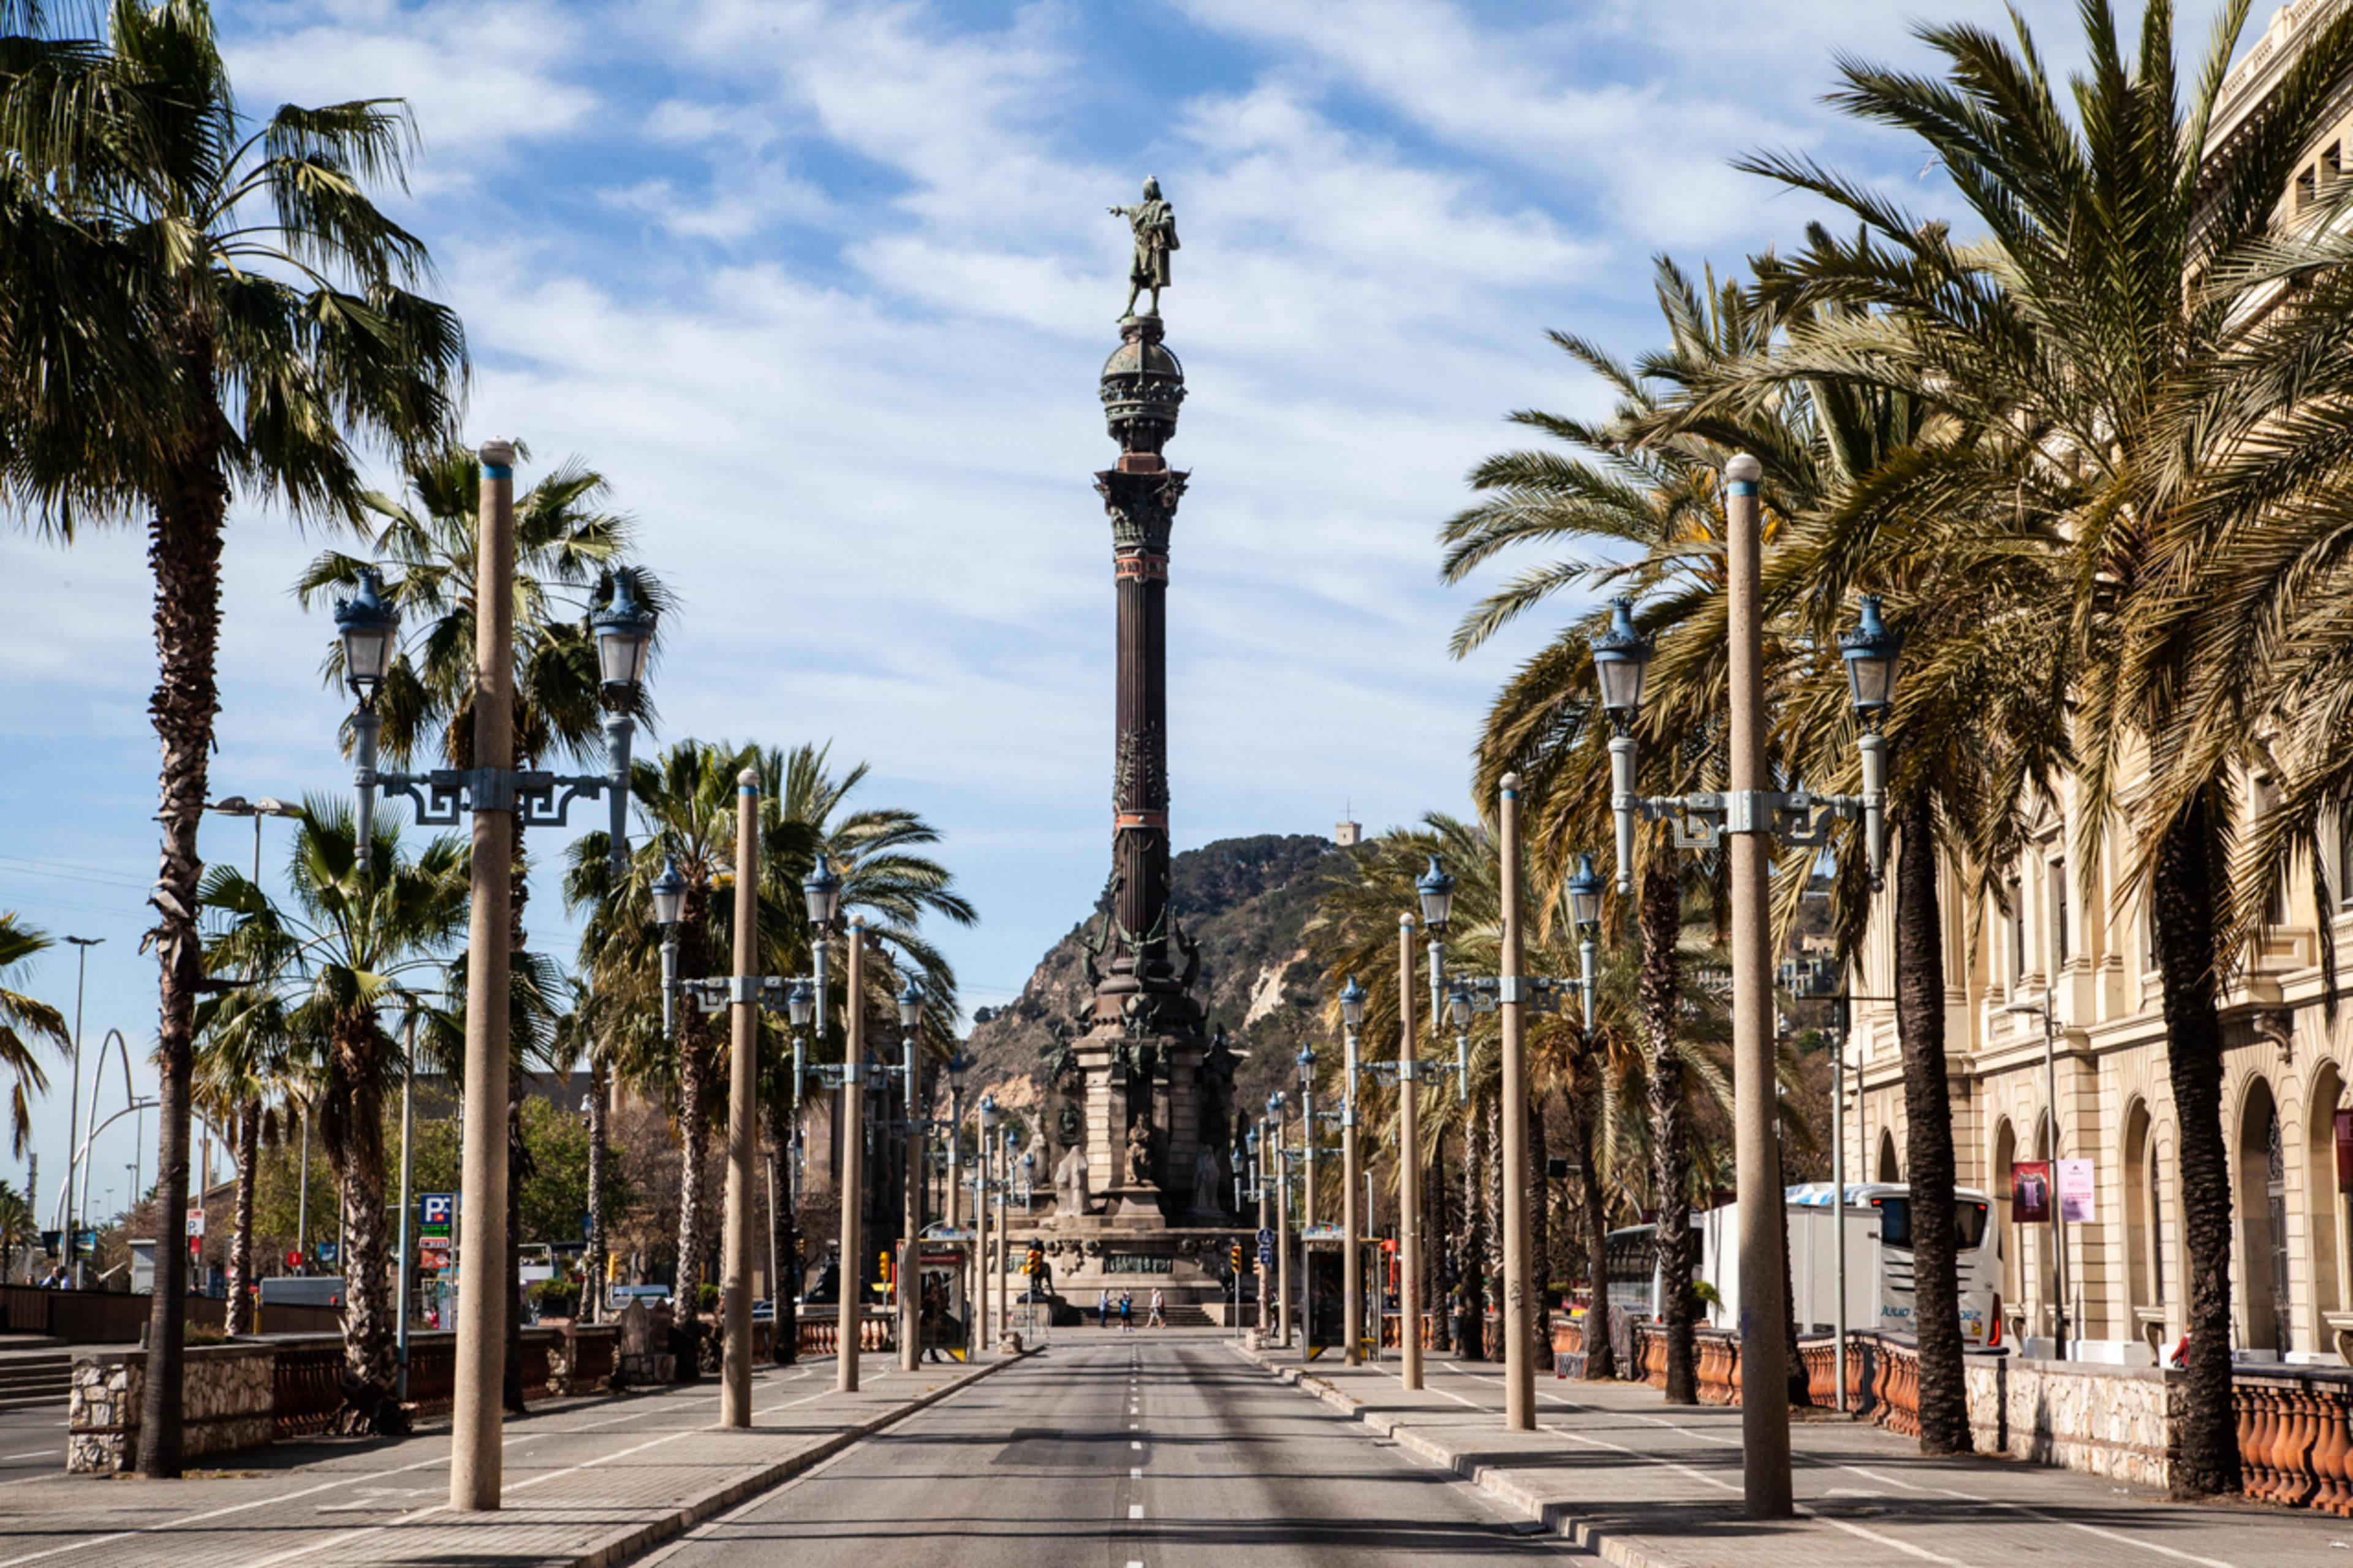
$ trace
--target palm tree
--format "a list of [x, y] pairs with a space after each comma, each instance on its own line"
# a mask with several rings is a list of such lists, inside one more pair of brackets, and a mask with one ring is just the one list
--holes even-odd
[[278, 1104], [292, 1115], [296, 1048], [289, 1030], [286, 997], [273, 991], [239, 987], [206, 998], [196, 1013], [196, 1061], [193, 1087], [196, 1108], [229, 1132], [236, 1172], [231, 1237], [227, 1258], [228, 1298], [226, 1306], [226, 1331], [233, 1335], [252, 1331], [257, 1279], [253, 1260], [253, 1221], [259, 1153], [278, 1118]]
[[[438, 436], [466, 363], [456, 318], [411, 289], [429, 265], [424, 246], [375, 206], [368, 188], [402, 178], [409, 121], [396, 100], [279, 107], [259, 123], [239, 111], [201, 0], [112, 0], [104, 40], [62, 38], [18, 7], [0, 78], [0, 132], [12, 221], [42, 245], [10, 254], [10, 313], [50, 323], [25, 346], [47, 357], [10, 356], [5, 405], [30, 417], [3, 471], [10, 500], [63, 540], [87, 522], [140, 521], [150, 531], [159, 679], [150, 707], [162, 751], [162, 844], [152, 940], [159, 959], [159, 1204], [177, 1214], [187, 1197], [195, 1008], [200, 974], [198, 832], [214, 730], [221, 542], [232, 490], [276, 500], [299, 516], [336, 517], [354, 507], [362, 487], [348, 432], [400, 444]], [[137, 1468], [153, 1479], [180, 1473], [185, 1257], [174, 1247], [159, 1255]], [[60, 395], [94, 394], [88, 410], [63, 410]], [[69, 279], [47, 270], [64, 258], [91, 271]]]
[[[2073, 700], [2084, 818], [2128, 826], [2130, 879], [2147, 887], [2159, 958], [2188, 1246], [2189, 1360], [2177, 1485], [2190, 1493], [2235, 1490], [2239, 1471], [2229, 1363], [2231, 1195], [2221, 1108], [2218, 884], [2229, 845], [2230, 763], [2245, 753], [2252, 712], [2242, 692], [2221, 691], [2208, 712], [2189, 710], [2211, 606], [2189, 603], [2220, 545], [2286, 511], [2344, 459], [2341, 447], [2309, 452], [2295, 434], [2337, 419], [2353, 381], [2344, 342], [2347, 242], [2326, 223], [2306, 226], [2281, 200], [2337, 85], [2353, 68], [2353, 15], [2316, 26], [2260, 116], [2210, 161], [2207, 133], [2247, 6], [2225, 5], [2194, 84], [2177, 80], [2171, 0], [2148, 0], [2132, 53], [2105, 3], [2082, 9], [2090, 63], [2067, 117], [2022, 22], [2013, 45], [1973, 26], [1923, 26], [1918, 35], [1947, 64], [1939, 79], [1846, 63], [1836, 101], [1852, 116], [1912, 132], [1925, 142], [1989, 237], [1968, 245], [1802, 158], [1756, 157], [1749, 167], [1837, 204], [1862, 226], [1852, 242], [1819, 232], [1791, 267], [1809, 295], [1847, 309], [1791, 342], [1792, 373], [1856, 377], [1903, 389], [1971, 433], [1936, 463], [1932, 489], [1976, 517], [2007, 505], [2048, 533], [2063, 588], [2041, 612], [2068, 630], [2057, 674]], [[2088, 890], [2100, 874], [2097, 832], [2075, 868]], [[2153, 763], [2156, 788], [2127, 791], [2138, 769]]]
[[346, 1395], [352, 1423], [377, 1433], [403, 1429], [405, 1418], [394, 1399], [396, 1330], [385, 1200], [384, 1103], [400, 1066], [399, 1054], [379, 1010], [396, 1002], [417, 1006], [424, 976], [438, 981], [446, 956], [464, 929], [470, 891], [467, 848], [455, 836], [436, 837], [413, 861], [402, 858], [397, 827], [379, 821], [374, 831], [371, 871], [358, 872], [353, 814], [343, 803], [307, 800], [296, 834], [291, 867], [291, 907], [280, 907], [233, 868], [216, 868], [206, 877], [205, 905], [230, 916], [229, 928], [207, 943], [207, 968], [241, 976], [248, 998], [274, 997], [282, 1007], [285, 1037], [313, 1060], [320, 1087], [322, 1138], [339, 1184], [347, 1284], [344, 1312]]
[[0, 1183], [0, 1283], [5, 1283], [7, 1272], [13, 1266], [17, 1254], [30, 1247], [37, 1234], [37, 1223], [30, 1201], [5, 1183]]
[[41, 929], [20, 922], [17, 911], [0, 912], [0, 1062], [15, 1078], [9, 1105], [11, 1153], [22, 1154], [30, 1137], [30, 1096], [47, 1089], [47, 1079], [26, 1035], [46, 1040], [62, 1051], [71, 1050], [71, 1040], [59, 1010], [11, 987], [20, 969], [33, 955], [52, 946], [54, 941]]
[[[591, 833], [575, 841], [565, 888], [568, 906], [590, 910], [580, 959], [595, 990], [615, 1003], [603, 1016], [617, 1075], [668, 1100], [675, 1110], [683, 1155], [679, 1237], [679, 1289], [691, 1292], [705, 1258], [706, 1159], [723, 1049], [716, 1029], [691, 1008], [681, 1009], [670, 1037], [661, 1035], [658, 930], [652, 926], [649, 885], [667, 861], [676, 864], [688, 887], [676, 937], [681, 979], [708, 975], [732, 946], [732, 900], [712, 896], [733, 880], [736, 773], [749, 766], [761, 777], [761, 959], [764, 973], [805, 974], [813, 965], [800, 884], [822, 851], [842, 879], [841, 912], [873, 916], [872, 931], [914, 959], [926, 995], [926, 1047], [942, 1054], [952, 1048], [957, 994], [953, 969], [917, 930], [926, 914], [969, 925], [977, 918], [944, 866], [916, 852], [938, 840], [937, 831], [915, 814], [897, 807], [850, 809], [849, 797], [869, 774], [865, 763], [835, 776], [825, 747], [807, 745], [786, 752], [687, 741], [637, 768], [633, 793], [646, 834], [624, 879], [613, 879], [604, 835]], [[774, 1109], [787, 1092], [789, 1045], [770, 1021], [762, 1026], [764, 1100], [771, 1142], [780, 1139]], [[789, 1280], [776, 1287], [778, 1341], [790, 1343]], [[891, 1015], [886, 971], [876, 964], [868, 1003]], [[816, 1060], [839, 1059], [839, 1031], [832, 1028], [817, 1044]], [[789, 1233], [773, 1237], [776, 1256], [786, 1267], [798, 1249]], [[790, 1227], [789, 1205], [776, 1223]]]
[[[1466, 658], [1514, 619], [1563, 593], [1613, 584], [1650, 599], [1638, 620], [1662, 646], [1641, 721], [1644, 788], [1664, 795], [1721, 787], [1726, 696], [1724, 625], [1725, 527], [1718, 476], [1732, 449], [1704, 434], [1661, 426], [1674, 392], [1709, 366], [1746, 359], [1770, 345], [1774, 323], [1732, 279], [1694, 281], [1662, 258], [1654, 280], [1670, 347], [1630, 366], [1588, 340], [1555, 331], [1552, 341], [1611, 387], [1620, 401], [1609, 420], [1599, 425], [1529, 410], [1511, 418], [1570, 447], [1573, 457], [1545, 449], [1504, 452], [1474, 468], [1471, 484], [1484, 496], [1443, 528], [1442, 580], [1458, 584], [1498, 556], [1532, 548], [1575, 552], [1525, 572], [1474, 605], [1456, 628], [1451, 651]], [[1609, 762], [1588, 643], [1608, 622], [1587, 616], [1565, 629], [1514, 673], [1491, 709], [1480, 746], [1475, 785], [1484, 795], [1507, 773], [1520, 773], [1537, 886], [1557, 890], [1580, 855], [1609, 837]], [[1720, 866], [1690, 860], [1656, 828], [1643, 833], [1635, 890], [1636, 928], [1645, 958], [1641, 998], [1650, 1045], [1652, 1131], [1668, 1401], [1696, 1402], [1694, 1256], [1686, 1202], [1691, 1173], [1677, 1010], [1686, 890], [1714, 888]], [[1789, 440], [1770, 406], [1757, 411], [1750, 440], [1774, 447]]]

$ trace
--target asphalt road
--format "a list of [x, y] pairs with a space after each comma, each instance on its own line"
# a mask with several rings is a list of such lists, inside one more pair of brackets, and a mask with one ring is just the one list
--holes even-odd
[[1556, 1539], [1528, 1535], [1503, 1505], [1244, 1363], [1213, 1335], [1067, 1330], [1041, 1352], [845, 1451], [840, 1457], [716, 1520], [648, 1561], [663, 1568], [739, 1568], [787, 1562], [795, 1568], [1216, 1568], [1405, 1563], [1442, 1568], [1516, 1559], [1559, 1561], [1579, 1556]]
[[0, 1486], [37, 1476], [54, 1477], [64, 1469], [68, 1410], [62, 1395], [53, 1403], [20, 1408], [0, 1410]]

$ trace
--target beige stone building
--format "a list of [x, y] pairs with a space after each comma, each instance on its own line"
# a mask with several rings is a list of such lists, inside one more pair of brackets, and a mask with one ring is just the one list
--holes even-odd
[[[2073, 1335], [2116, 1346], [2168, 1346], [2183, 1333], [2187, 1287], [2166, 1037], [2147, 909], [2121, 891], [2118, 843], [2110, 837], [2097, 897], [2083, 898], [2077, 871], [2096, 826], [2078, 816], [2071, 789], [2039, 823], [2029, 850], [2009, 871], [2009, 910], [1991, 899], [1969, 909], [1947, 878], [1947, 1044], [1958, 1181], [1993, 1194], [2003, 1239], [2006, 1333], [2051, 1334], [2055, 1263], [2048, 1227], [2011, 1224], [2011, 1162], [2052, 1157], [2042, 1017], [2011, 1008], [2052, 1000], [2059, 1154], [2094, 1163], [2096, 1212], [2091, 1222], [2065, 1226]], [[2277, 921], [2228, 977], [2221, 993], [2226, 1045], [2223, 1110], [2233, 1190], [2232, 1314], [2236, 1344], [2252, 1351], [2335, 1361], [2353, 1350], [2353, 1207], [2340, 1184], [2335, 1113], [2353, 1107], [2353, 975], [2336, 1020], [2326, 1017], [2319, 931], [2328, 921], [2338, 952], [2353, 962], [2353, 900], [2320, 910], [2302, 877], [2278, 896]], [[1860, 1001], [1854, 1008], [1845, 1180], [1901, 1180], [1905, 1129], [1900, 1056], [1891, 1007]], [[2209, 158], [2224, 158], [2316, 26], [2353, 0], [2302, 0], [2281, 9], [2226, 82], [2209, 144]], [[2353, 83], [2346, 84], [2282, 204], [2299, 211], [2346, 173], [2345, 148], [2353, 139]], [[1892, 921], [1883, 916], [1873, 928], [1852, 988], [1858, 995], [1888, 996], [1893, 982]], [[2353, 842], [2340, 842], [2330, 881], [2340, 893], [2353, 882]], [[2259, 810], [2264, 781], [2248, 794]]]

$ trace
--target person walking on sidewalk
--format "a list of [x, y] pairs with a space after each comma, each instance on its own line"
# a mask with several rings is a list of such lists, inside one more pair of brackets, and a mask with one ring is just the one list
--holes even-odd
[[1102, 1291], [1099, 1300], [1099, 1328], [1107, 1331], [1112, 1309], [1112, 1297], [1110, 1291], [1106, 1286]]
[[1153, 1290], [1150, 1300], [1146, 1326], [1165, 1329], [1166, 1325], [1164, 1308], [1164, 1294], [1161, 1289], [1156, 1288]]
[[1118, 1307], [1124, 1333], [1134, 1333], [1132, 1292], [1124, 1289], [1121, 1293]]

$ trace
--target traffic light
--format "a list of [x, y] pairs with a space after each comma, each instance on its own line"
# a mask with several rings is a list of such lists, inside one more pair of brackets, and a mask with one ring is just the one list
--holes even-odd
[[1034, 1277], [1039, 1273], [1043, 1262], [1042, 1247], [1039, 1242], [1033, 1241], [1029, 1244], [1021, 1271], [1026, 1275]]
[[1239, 1242], [1229, 1246], [1229, 1269], [1232, 1273], [1239, 1274], [1244, 1271], [1246, 1267], [1245, 1249]]

